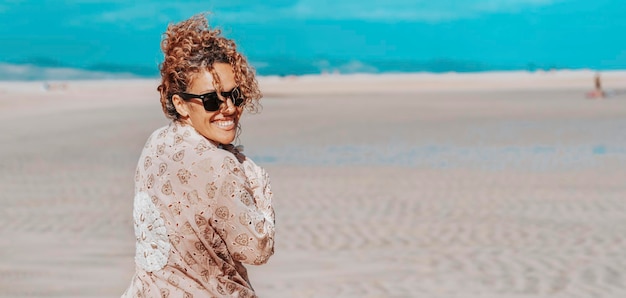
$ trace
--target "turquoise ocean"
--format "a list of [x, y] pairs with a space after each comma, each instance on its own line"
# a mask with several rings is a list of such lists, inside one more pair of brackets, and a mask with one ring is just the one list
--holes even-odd
[[162, 34], [169, 23], [180, 21], [196, 13], [210, 11], [209, 19], [212, 26], [221, 28], [226, 36], [235, 40], [260, 74], [283, 76], [328, 73], [479, 72], [490, 71], [576, 69], [609, 70], [626, 69], [626, 4], [620, 0], [489, 0], [446, 1], [394, 0], [387, 1], [355, 0], [339, 1], [317, 0], [223, 1], [74, 1], [6, 1], [0, 1], [0, 80], [35, 80], [158, 77], [158, 64], [162, 61], [159, 44]]

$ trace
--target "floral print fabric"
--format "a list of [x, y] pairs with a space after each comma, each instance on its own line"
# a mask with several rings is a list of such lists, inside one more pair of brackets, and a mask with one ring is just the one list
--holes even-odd
[[269, 177], [263, 169], [237, 151], [231, 144], [219, 148], [189, 126], [174, 122], [167, 126], [156, 130], [147, 141], [140, 158], [135, 177], [135, 196], [133, 216], [135, 225], [136, 247], [136, 272], [130, 285], [122, 297], [255, 297], [243, 264], [264, 264], [273, 253], [274, 245], [274, 215]]

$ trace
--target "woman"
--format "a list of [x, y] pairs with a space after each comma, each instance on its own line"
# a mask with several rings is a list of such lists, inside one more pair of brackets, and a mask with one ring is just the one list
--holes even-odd
[[124, 297], [256, 297], [243, 264], [264, 264], [273, 253], [274, 241], [274, 214], [271, 202], [272, 196], [267, 173], [230, 144], [237, 136], [240, 118], [245, 106], [255, 112], [261, 95], [252, 69], [231, 40], [224, 38], [219, 30], [209, 28], [205, 15], [199, 15], [177, 24], [169, 26], [161, 43], [165, 58], [160, 67], [162, 81], [158, 89], [163, 110], [167, 117], [173, 120], [169, 125], [156, 130], [149, 138], [141, 154], [135, 176], [134, 222], [136, 239], [136, 273]]

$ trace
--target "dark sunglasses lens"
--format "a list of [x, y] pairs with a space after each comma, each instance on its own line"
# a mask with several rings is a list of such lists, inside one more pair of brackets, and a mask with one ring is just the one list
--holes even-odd
[[212, 93], [214, 94], [205, 95], [207, 96], [203, 99], [203, 104], [206, 111], [218, 111], [222, 102], [218, 97], [216, 93]]
[[244, 103], [244, 99], [242, 98], [240, 90], [237, 87], [231, 91], [230, 96], [230, 97], [232, 101], [235, 106], [239, 106]]

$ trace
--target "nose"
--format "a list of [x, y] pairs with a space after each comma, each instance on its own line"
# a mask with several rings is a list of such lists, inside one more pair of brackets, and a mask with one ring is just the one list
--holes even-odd
[[231, 114], [235, 113], [236, 109], [236, 108], [231, 98], [229, 97], [230, 98], [225, 98], [225, 100], [221, 106], [222, 108], [222, 113], [225, 114]]

